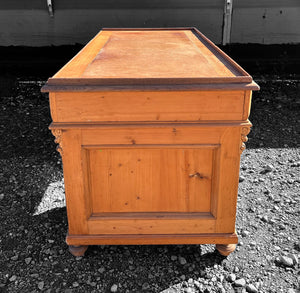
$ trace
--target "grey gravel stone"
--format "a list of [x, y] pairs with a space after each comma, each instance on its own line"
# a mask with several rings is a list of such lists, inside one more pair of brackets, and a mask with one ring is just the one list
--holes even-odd
[[18, 260], [18, 255], [14, 255], [16, 256], [11, 257], [11, 260], [15, 261]]
[[245, 177], [241, 175], [240, 177], [239, 175], [239, 182], [243, 182], [245, 179]]
[[195, 286], [200, 289], [201, 287], [201, 285], [199, 281], [195, 280], [194, 283]]
[[298, 257], [294, 254], [288, 254], [287, 256], [291, 259], [293, 260], [293, 264], [296, 265], [299, 263]]
[[183, 257], [179, 257], [179, 262], [181, 265], [185, 265], [187, 262], [185, 258]]
[[287, 292], [288, 293], [296, 293], [296, 291], [294, 289], [290, 288], [289, 288]]
[[246, 283], [245, 279], [243, 278], [241, 278], [239, 279], [235, 281], [234, 280], [234, 285], [237, 287], [245, 287]]
[[0, 200], [3, 200], [4, 198], [4, 194], [2, 192], [0, 195]]
[[300, 165], [300, 161], [298, 161], [296, 162], [291, 164], [291, 167], [299, 167]]
[[32, 258], [30, 257], [26, 258], [25, 257], [25, 262], [27, 265], [31, 262]]
[[264, 166], [262, 171], [259, 173], [264, 174], [274, 171], [274, 167], [270, 164], [269, 164], [265, 166]]
[[241, 234], [243, 237], [247, 237], [250, 233], [250, 232], [246, 230], [242, 230]]
[[216, 276], [212, 276], [211, 280], [212, 282], [216, 282], [217, 281], [217, 277]]
[[172, 262], [173, 261], [177, 260], [177, 256], [176, 255], [172, 255], [171, 258]]
[[258, 290], [253, 284], [249, 284], [246, 286], [246, 290], [247, 292], [256, 293], [258, 292]]
[[9, 281], [13, 282], [18, 278], [16, 277], [18, 276], [14, 275], [10, 277]]
[[40, 282], [38, 282], [38, 288], [39, 290], [43, 290], [44, 286], [44, 282], [42, 281]]
[[293, 266], [293, 259], [289, 258], [291, 257], [284, 256], [280, 256], [278, 260], [279, 262], [280, 263], [285, 266], [289, 267]]
[[118, 288], [119, 287], [115, 284], [114, 283], [111, 287], [111, 290], [109, 291], [113, 292], [117, 292]]
[[232, 274], [228, 275], [227, 280], [230, 282], [234, 282], [236, 280], [236, 276], [233, 272]]

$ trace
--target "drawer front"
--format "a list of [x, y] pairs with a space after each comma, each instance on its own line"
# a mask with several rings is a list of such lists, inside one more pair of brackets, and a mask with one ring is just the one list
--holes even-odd
[[127, 92], [59, 92], [50, 94], [51, 106], [51, 113], [54, 122], [96, 122], [107, 121], [111, 122], [122, 121], [194, 121], [217, 120], [242, 120], [245, 116], [244, 112], [250, 110], [245, 108], [245, 99], [249, 99], [249, 95], [245, 95], [245, 91], [195, 91], [167, 92], [163, 91], [143, 92]]

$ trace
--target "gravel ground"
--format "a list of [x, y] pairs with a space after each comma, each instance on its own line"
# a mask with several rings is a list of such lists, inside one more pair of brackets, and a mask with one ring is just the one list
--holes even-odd
[[278, 76], [256, 76], [262, 90], [253, 94], [252, 113], [250, 119], [254, 125], [247, 144], [247, 148], [242, 155], [237, 218], [237, 230], [240, 240], [237, 250], [226, 258], [220, 256], [214, 249], [214, 245], [106, 246], [90, 246], [84, 258], [74, 257], [68, 252], [65, 237], [67, 227], [61, 159], [55, 149], [54, 139], [47, 127], [51, 123], [47, 95], [39, 93], [42, 82], [10, 81], [11, 90], [2, 91], [0, 95], [1, 100], [0, 133], [2, 138], [0, 148], [0, 238], [0, 292], [162, 292], [166, 293], [187, 292], [299, 292], [299, 268], [300, 246], [299, 232], [300, 213], [299, 209], [300, 163], [299, 138], [300, 106], [300, 78], [292, 75], [284, 80]]

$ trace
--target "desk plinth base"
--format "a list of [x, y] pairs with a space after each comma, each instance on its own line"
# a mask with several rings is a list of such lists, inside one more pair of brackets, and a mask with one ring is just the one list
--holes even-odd
[[66, 238], [66, 242], [69, 246], [69, 251], [75, 256], [83, 256], [89, 245], [161, 245], [184, 244], [216, 244], [216, 248], [222, 256], [227, 256], [234, 251], [236, 246], [235, 244], [238, 243], [238, 238], [236, 233], [213, 233], [211, 234], [191, 234], [187, 235], [181, 234], [148, 234], [140, 235], [124, 234], [120, 235], [116, 234], [112, 235], [72, 235], [68, 234]]

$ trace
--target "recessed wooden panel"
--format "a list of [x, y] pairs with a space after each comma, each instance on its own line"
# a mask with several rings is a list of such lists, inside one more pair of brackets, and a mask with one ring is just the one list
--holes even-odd
[[55, 94], [55, 102], [57, 115], [55, 122], [80, 122], [119, 121], [192, 121], [215, 120], [242, 120], [244, 108], [244, 91], [198, 91], [166, 92], [149, 91], [145, 92], [81, 92], [77, 93], [73, 92], [59, 92]]
[[89, 159], [90, 194], [92, 201], [93, 213], [130, 212], [210, 212], [211, 200], [210, 196], [211, 192], [213, 160], [213, 156], [214, 148], [209, 148], [185, 146], [178, 148], [166, 147], [162, 146], [157, 148], [151, 147], [146, 148], [136, 147], [117, 147], [113, 148], [101, 147], [87, 150]]

